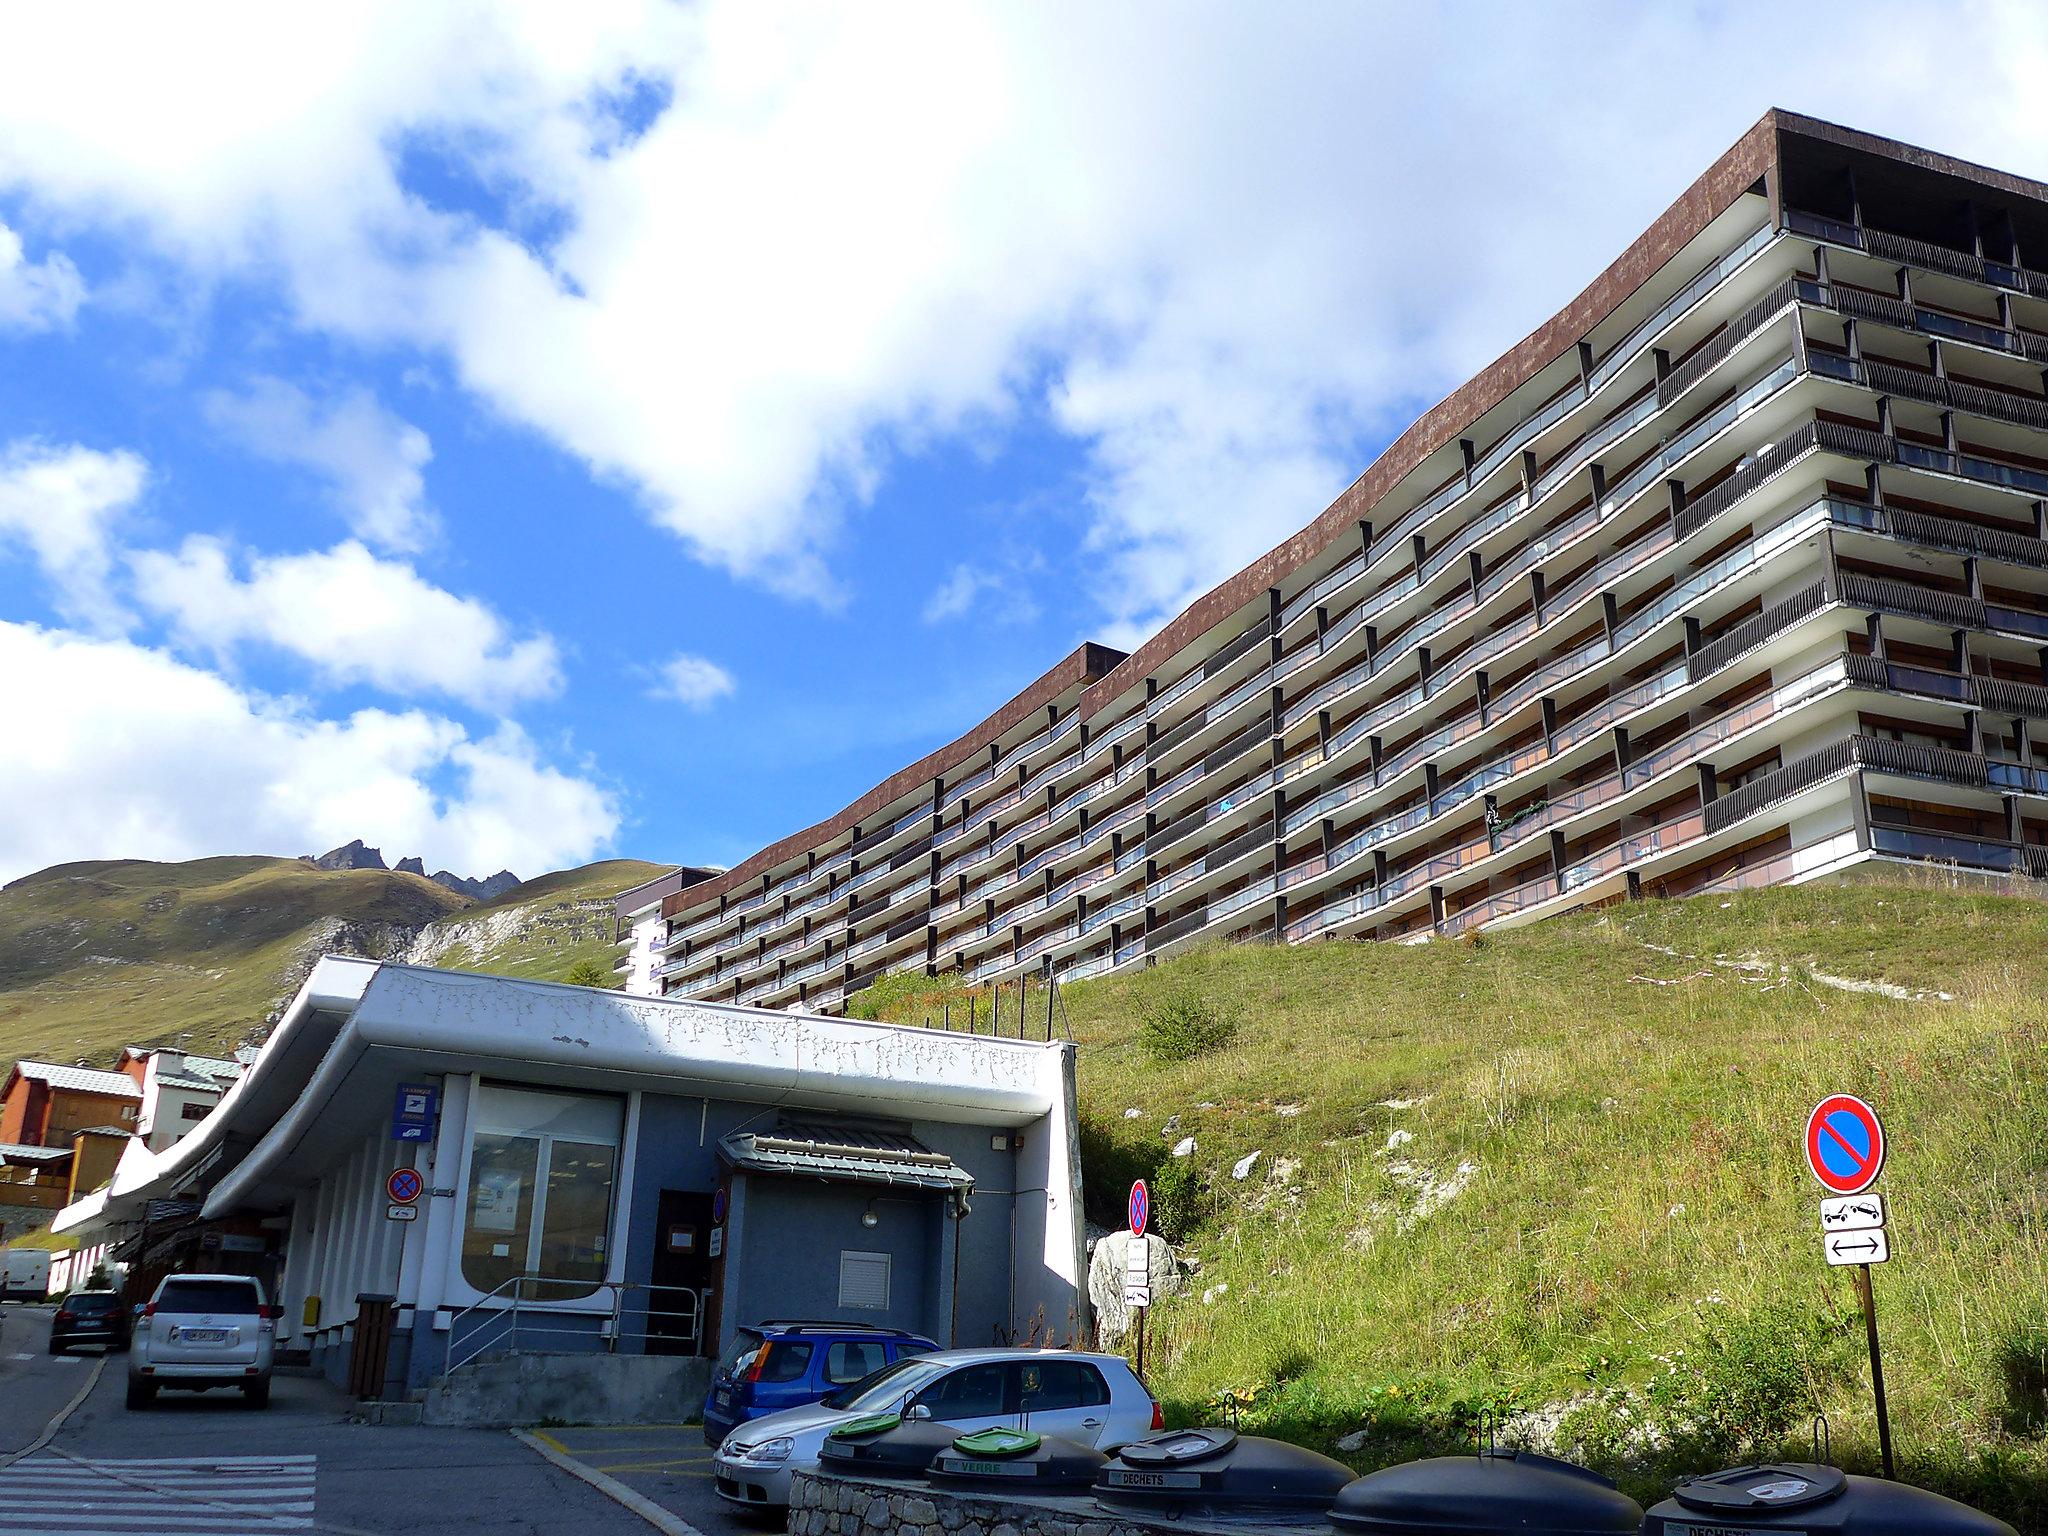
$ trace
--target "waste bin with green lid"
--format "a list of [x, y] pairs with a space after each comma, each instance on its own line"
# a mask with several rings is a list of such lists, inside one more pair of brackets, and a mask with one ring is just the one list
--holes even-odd
[[1086, 1491], [1107, 1459], [1100, 1450], [1064, 1438], [1024, 1431], [999, 1428], [960, 1437], [931, 1462], [929, 1478], [936, 1485], [973, 1488], [1023, 1497], [1051, 1492]]
[[1525, 1451], [1484, 1451], [1476, 1454], [1428, 1459], [1394, 1466], [1355, 1480], [1338, 1495], [1330, 1514], [1331, 1523], [1344, 1533], [1368, 1533], [1372, 1536], [1506, 1536], [1510, 1533], [1541, 1533], [1545, 1536], [1636, 1536], [1644, 1514], [1640, 1506], [1604, 1478], [1578, 1465]]
[[1735, 1536], [1739, 1533], [1797, 1532], [1807, 1536], [2018, 1536], [2011, 1525], [1944, 1496], [1897, 1482], [1848, 1474], [1827, 1464], [1773, 1463], [1739, 1467], [1679, 1482], [1671, 1498], [1651, 1508], [1643, 1525], [1643, 1536]]
[[903, 1420], [893, 1413], [867, 1416], [837, 1425], [824, 1439], [817, 1457], [822, 1471], [922, 1480], [936, 1455], [952, 1446], [962, 1432], [957, 1426], [929, 1420]]
[[1338, 1493], [1354, 1476], [1343, 1464], [1302, 1447], [1259, 1437], [1241, 1437], [1227, 1428], [1199, 1428], [1160, 1433], [1129, 1444], [1105, 1464], [1095, 1479], [1096, 1502], [1108, 1510], [1139, 1515], [1193, 1516], [1214, 1520], [1256, 1519], [1262, 1524], [1322, 1521]]

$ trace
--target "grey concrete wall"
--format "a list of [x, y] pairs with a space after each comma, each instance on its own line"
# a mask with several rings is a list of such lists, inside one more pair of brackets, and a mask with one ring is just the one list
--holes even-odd
[[503, 1427], [552, 1422], [579, 1424], [674, 1423], [699, 1419], [712, 1363], [702, 1358], [601, 1354], [504, 1356], [460, 1367], [428, 1390], [422, 1414], [426, 1424], [463, 1427]]
[[[749, 1176], [745, 1181], [745, 1210], [739, 1250], [727, 1263], [727, 1304], [741, 1324], [774, 1318], [843, 1320], [910, 1329], [943, 1339], [949, 1300], [942, 1288], [933, 1288], [931, 1252], [946, 1244], [943, 1198], [933, 1193], [894, 1193], [881, 1186], [834, 1184]], [[842, 1309], [838, 1300], [841, 1253], [850, 1250], [885, 1253], [891, 1258], [890, 1305], [884, 1310]], [[879, 1219], [872, 1229], [860, 1224], [871, 1199]]]

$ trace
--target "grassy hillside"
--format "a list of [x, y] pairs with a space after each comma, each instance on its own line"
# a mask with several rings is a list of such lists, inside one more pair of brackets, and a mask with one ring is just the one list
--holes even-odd
[[376, 870], [322, 871], [294, 858], [236, 857], [173, 863], [106, 861], [55, 866], [0, 888], [0, 1058], [35, 1056], [106, 1063], [125, 1044], [181, 1042], [195, 1049], [222, 1049], [261, 1035], [266, 1017], [292, 994], [312, 962], [325, 951], [393, 957], [426, 947], [440, 952], [430, 963], [557, 979], [582, 957], [610, 963], [610, 920], [597, 904], [661, 868], [620, 859], [544, 876], [480, 905], [415, 875]]
[[424, 964], [554, 981], [563, 980], [580, 961], [598, 964], [609, 978], [616, 954], [610, 898], [661, 873], [668, 867], [631, 860], [611, 860], [539, 877], [434, 923], [409, 946], [404, 958]]
[[182, 1041], [196, 1048], [222, 1047], [250, 1037], [323, 947], [362, 952], [469, 903], [421, 877], [374, 870], [321, 871], [293, 858], [237, 857], [173, 863], [106, 861], [55, 866], [0, 888], [0, 1054], [100, 1060], [126, 1043]]
[[[1148, 1174], [1166, 1230], [1200, 1266], [1186, 1293], [1155, 1309], [1152, 1378], [1184, 1420], [1236, 1400], [1246, 1424], [1339, 1452], [1363, 1468], [1469, 1444], [1479, 1408], [1506, 1410], [1513, 1437], [1590, 1460], [1648, 1499], [1680, 1471], [1808, 1445], [1811, 1415], [1826, 1411], [1838, 1456], [1859, 1470], [1877, 1463], [1861, 1331], [1848, 1273], [1825, 1267], [1799, 1141], [1806, 1110], [1827, 1090], [1860, 1092], [1887, 1117], [1895, 1260], [1875, 1272], [1902, 1475], [1970, 1498], [2035, 1532], [2048, 1527], [2048, 906], [2024, 900], [1875, 884], [1626, 906], [1471, 942], [1214, 948], [1135, 976], [1077, 985], [1063, 994], [1077, 1040], [1091, 1215], [1117, 1226], [1128, 1178]], [[892, 1011], [921, 1020], [933, 998], [905, 986]], [[1181, 1061], [1190, 1040], [1235, 1032]]]

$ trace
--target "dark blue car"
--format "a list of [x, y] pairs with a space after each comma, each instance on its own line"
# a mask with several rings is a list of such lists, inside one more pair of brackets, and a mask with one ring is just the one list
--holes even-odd
[[738, 1425], [770, 1413], [817, 1402], [905, 1356], [937, 1350], [936, 1341], [900, 1330], [853, 1324], [774, 1320], [741, 1329], [714, 1368], [702, 1413], [706, 1442], [715, 1447]]

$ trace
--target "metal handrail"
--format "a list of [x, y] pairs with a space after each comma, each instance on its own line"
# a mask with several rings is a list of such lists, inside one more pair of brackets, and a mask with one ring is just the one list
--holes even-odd
[[[445, 1371], [451, 1372], [488, 1354], [549, 1353], [548, 1341], [559, 1338], [590, 1342], [591, 1336], [585, 1329], [562, 1326], [556, 1318], [602, 1316], [599, 1333], [607, 1353], [617, 1353], [621, 1340], [645, 1343], [656, 1339], [683, 1344], [692, 1354], [701, 1348], [704, 1299], [695, 1289], [630, 1282], [570, 1280], [533, 1274], [514, 1275], [451, 1315]], [[685, 1304], [663, 1308], [628, 1304], [628, 1291], [663, 1291]], [[528, 1294], [533, 1287], [576, 1287], [576, 1294], [552, 1303]], [[602, 1308], [571, 1305], [602, 1293], [608, 1297]], [[655, 1319], [678, 1319], [681, 1327], [655, 1328]], [[628, 1328], [626, 1318], [637, 1313], [644, 1321], [640, 1328]], [[477, 1319], [466, 1336], [461, 1335], [463, 1321]], [[543, 1342], [522, 1351], [521, 1338]]]

